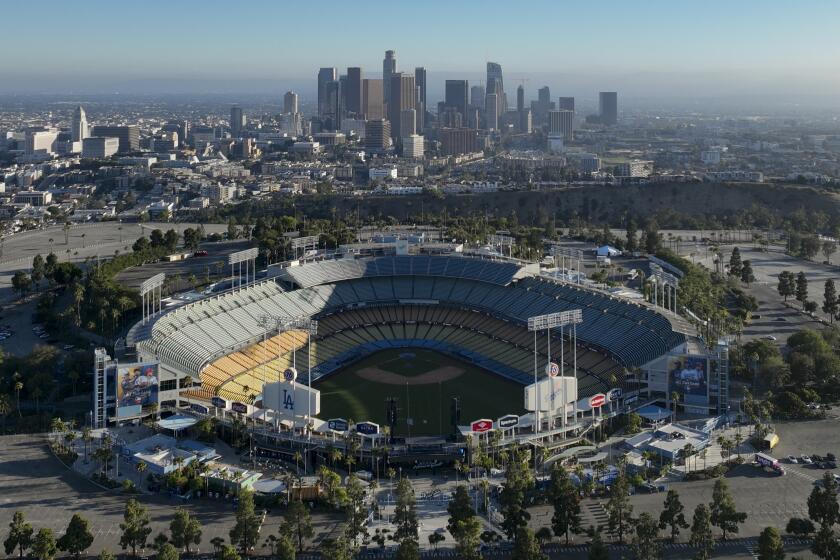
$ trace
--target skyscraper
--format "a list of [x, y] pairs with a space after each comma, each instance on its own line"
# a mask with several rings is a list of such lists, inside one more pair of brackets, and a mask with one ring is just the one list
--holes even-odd
[[468, 99], [469, 85], [467, 80], [445, 80], [445, 106], [452, 108], [461, 114], [462, 121], [466, 122]]
[[599, 114], [601, 123], [609, 126], [616, 125], [618, 120], [617, 92], [599, 92]]
[[114, 137], [119, 139], [119, 153], [129, 153], [140, 149], [140, 138], [139, 129], [137, 125], [116, 126], [101, 125], [94, 126], [92, 131], [91, 136], [104, 137]]
[[384, 119], [374, 119], [367, 121], [365, 129], [365, 148], [370, 151], [378, 152], [387, 149], [391, 133], [389, 121]]
[[384, 109], [383, 79], [364, 79], [362, 85], [362, 112], [367, 120], [376, 120], [385, 118]]
[[403, 109], [400, 114], [400, 122], [399, 127], [401, 134], [401, 139], [416, 134], [416, 112], [414, 108], [410, 108], [406, 109]]
[[284, 96], [284, 113], [298, 113], [299, 105], [299, 98], [297, 93], [291, 91], [287, 91]]
[[245, 121], [246, 117], [241, 108], [237, 106], [232, 106], [230, 112], [230, 125], [231, 135], [235, 138], [240, 137], [245, 126]]
[[425, 67], [415, 67], [415, 85], [417, 89], [416, 109], [417, 113], [417, 124], [416, 126], [418, 133], [422, 133], [425, 129], [427, 101], [426, 97], [427, 93], [427, 73]]
[[390, 102], [391, 82], [391, 76], [396, 73], [397, 67], [396, 55], [394, 50], [386, 50], [385, 57], [383, 60], [383, 75], [382, 75], [384, 91], [384, 99], [386, 104]]
[[326, 99], [326, 83], [337, 80], [337, 69], [333, 67], [325, 67], [319, 69], [318, 76], [317, 101], [318, 115], [323, 116], [327, 108]]
[[405, 73], [394, 73], [391, 77], [390, 97], [388, 100], [388, 114], [391, 125], [391, 134], [396, 143], [402, 136], [402, 132], [400, 124], [402, 111], [409, 109], [414, 109], [416, 93], [415, 86], [414, 75]]
[[346, 101], [346, 111], [355, 115], [362, 114], [362, 69], [359, 67], [348, 67], [347, 73], [345, 97]]
[[489, 130], [497, 130], [499, 127], [499, 96], [494, 93], [489, 93], [486, 95], [485, 108], [485, 112], [486, 128]]
[[82, 141], [89, 136], [89, 129], [85, 109], [79, 105], [73, 113], [72, 122], [72, 142], [78, 142]]
[[500, 64], [493, 62], [487, 62], [487, 70], [486, 91], [488, 95], [493, 94], [497, 95], [498, 104], [497, 115], [501, 115], [506, 108], [507, 105], [504, 91], [502, 69]]
[[475, 85], [470, 88], [470, 106], [474, 108], [484, 109], [486, 92], [485, 87], [481, 85]]
[[574, 112], [569, 110], [549, 111], [549, 137], [556, 136], [560, 136], [567, 141], [573, 139], [573, 126]]
[[517, 117], [518, 121], [517, 126], [519, 133], [531, 133], [531, 111], [525, 109], [525, 96], [524, 87], [521, 83], [517, 88]]
[[575, 97], [559, 97], [557, 109], [562, 110], [575, 111]]
[[326, 83], [325, 88], [325, 103], [324, 112], [322, 116], [322, 124], [327, 128], [331, 130], [339, 130], [341, 126], [341, 121], [343, 114], [343, 97], [341, 87], [341, 83], [338, 79]]

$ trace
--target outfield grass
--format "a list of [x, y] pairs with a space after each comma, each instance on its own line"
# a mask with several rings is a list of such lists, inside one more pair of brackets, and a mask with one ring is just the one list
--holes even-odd
[[[461, 397], [462, 425], [479, 418], [496, 419], [504, 414], [523, 414], [523, 386], [468, 363], [438, 352], [414, 348], [382, 350], [361, 360], [315, 384], [321, 392], [321, 419], [342, 418], [358, 421], [367, 420], [386, 426], [386, 398], [397, 397], [399, 410], [398, 436], [408, 435], [407, 416], [413, 417], [412, 436], [435, 435], [449, 433], [451, 398]], [[463, 373], [455, 379], [427, 385], [397, 385], [373, 382], [360, 378], [355, 373], [362, 369], [374, 367], [411, 378], [444, 366], [452, 366], [462, 369]]]

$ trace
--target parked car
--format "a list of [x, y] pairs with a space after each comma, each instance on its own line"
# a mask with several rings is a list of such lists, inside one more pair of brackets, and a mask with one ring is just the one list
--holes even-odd
[[787, 458], [788, 462], [792, 464], [797, 464], [799, 463], [798, 459], [794, 456], [793, 455], [789, 455]]
[[801, 457], [801, 462], [804, 464], [812, 464], [813, 462], [813, 460], [807, 455], [803, 454]]

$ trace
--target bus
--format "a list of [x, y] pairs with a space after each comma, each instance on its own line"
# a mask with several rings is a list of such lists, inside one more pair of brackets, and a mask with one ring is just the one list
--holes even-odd
[[785, 475], [785, 468], [780, 464], [779, 460], [769, 455], [762, 453], [755, 453], [755, 462], [764, 467], [768, 467], [774, 470], [781, 475]]

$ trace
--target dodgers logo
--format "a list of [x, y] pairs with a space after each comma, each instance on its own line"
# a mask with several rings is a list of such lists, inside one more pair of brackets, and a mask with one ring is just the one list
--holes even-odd
[[293, 394], [288, 391], [289, 390], [284, 389], [283, 392], [284, 393], [283, 400], [283, 405], [285, 409], [290, 410], [294, 410], [294, 399]]

